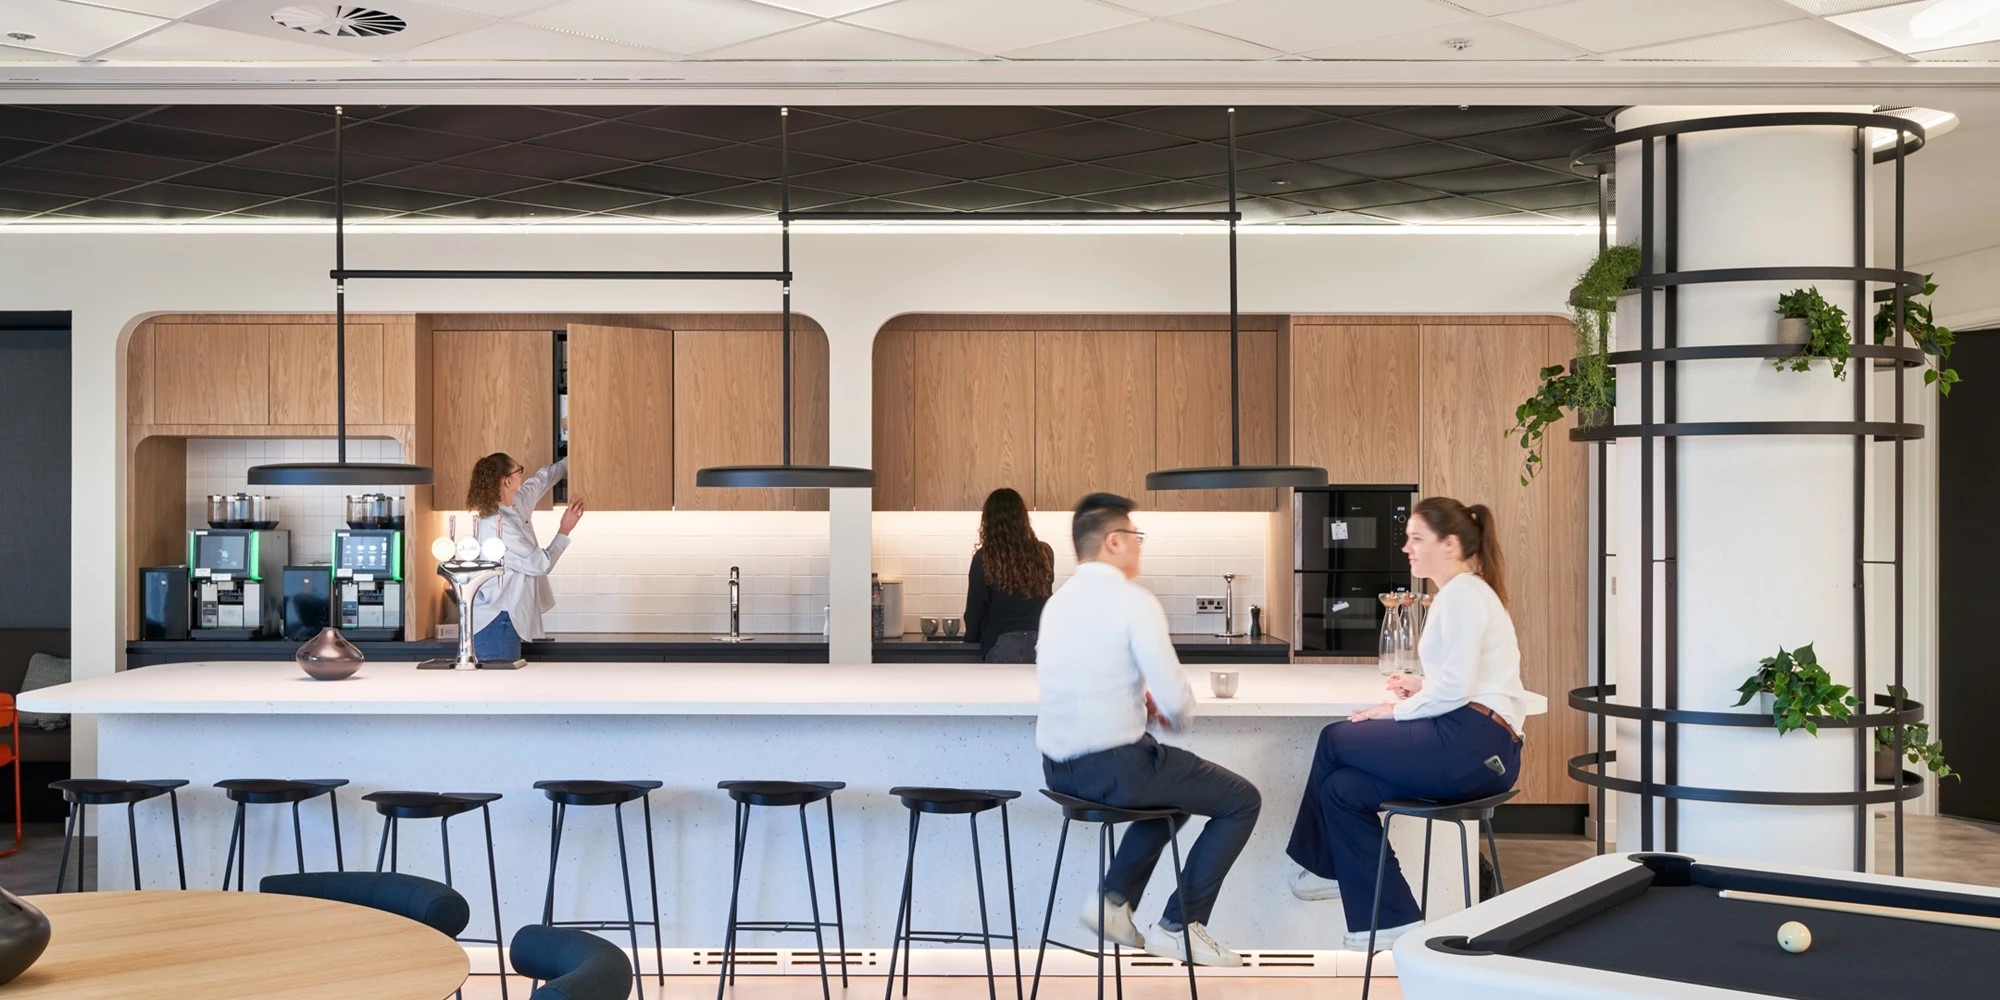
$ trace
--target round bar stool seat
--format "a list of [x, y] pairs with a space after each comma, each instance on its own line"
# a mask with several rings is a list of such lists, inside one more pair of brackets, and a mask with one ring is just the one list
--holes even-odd
[[899, 797], [905, 808], [929, 814], [962, 815], [987, 811], [1020, 797], [1020, 791], [910, 786], [901, 786], [890, 789], [889, 794]]
[[722, 781], [717, 787], [728, 793], [732, 800], [749, 806], [768, 807], [789, 807], [802, 806], [830, 798], [833, 793], [846, 787], [845, 783], [836, 781], [816, 782], [753, 780]]
[[176, 791], [190, 783], [183, 779], [158, 779], [122, 780], [93, 778], [89, 779], [66, 779], [51, 783], [48, 787], [61, 793], [68, 805], [64, 842], [58, 868], [56, 891], [61, 893], [71, 847], [75, 843], [79, 864], [76, 889], [81, 892], [88, 863], [85, 852], [88, 842], [86, 808], [92, 806], [127, 805], [133, 885], [134, 890], [142, 888], [135, 811], [135, 804], [165, 795], [170, 801], [180, 888], [186, 890], [186, 874]]
[[499, 793], [446, 793], [411, 791], [378, 791], [362, 796], [363, 800], [374, 804], [378, 814], [391, 818], [416, 820], [447, 818], [471, 811], [502, 797]]
[[333, 791], [348, 784], [347, 779], [228, 779], [214, 783], [214, 787], [224, 790], [232, 801], [248, 804], [285, 804], [302, 802]]
[[1067, 821], [1107, 824], [1119, 824], [1162, 819], [1170, 820], [1182, 815], [1181, 811], [1170, 809], [1131, 809], [1115, 807], [1089, 801], [1044, 789], [1041, 793], [1060, 807]]
[[586, 807], [616, 805], [637, 800], [662, 787], [664, 782], [655, 780], [611, 781], [603, 780], [546, 780], [536, 782], [533, 787], [544, 792], [549, 801], [562, 805]]
[[1370, 995], [1376, 936], [1379, 930], [1380, 896], [1388, 862], [1389, 846], [1388, 833], [1391, 822], [1397, 815], [1425, 820], [1425, 852], [1418, 898], [1420, 913], [1427, 917], [1432, 824], [1441, 821], [1458, 823], [1461, 840], [1461, 861], [1465, 907], [1470, 908], [1474, 903], [1473, 892], [1476, 885], [1467, 855], [1473, 852], [1462, 823], [1476, 823], [1484, 834], [1491, 851], [1496, 890], [1504, 892], [1497, 842], [1493, 834], [1492, 820], [1497, 807], [1520, 794], [1518, 788], [1473, 800], [1445, 801], [1413, 798], [1386, 800], [1378, 807], [1384, 815], [1382, 840], [1378, 855], [1374, 902], [1371, 912], [1362, 996], [1364, 1000]]
[[97, 806], [135, 803], [153, 798], [189, 784], [188, 780], [172, 779], [125, 781], [106, 779], [67, 779], [51, 783], [50, 788], [60, 791], [66, 800], [75, 804]]

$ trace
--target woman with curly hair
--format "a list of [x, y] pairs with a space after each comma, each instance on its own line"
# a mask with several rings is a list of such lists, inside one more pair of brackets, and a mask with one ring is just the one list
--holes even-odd
[[964, 622], [967, 641], [978, 642], [986, 663], [1033, 663], [1041, 609], [1053, 590], [1054, 562], [1052, 547], [1036, 538], [1023, 497], [1011, 488], [999, 488], [989, 494], [982, 508], [978, 547], [971, 560]]
[[561, 517], [558, 533], [545, 548], [539, 542], [531, 520], [538, 501], [558, 482], [566, 477], [567, 458], [542, 468], [531, 476], [506, 453], [493, 453], [476, 461], [467, 493], [467, 508], [476, 515], [475, 534], [480, 541], [498, 537], [506, 547], [501, 575], [481, 586], [474, 598], [474, 652], [478, 660], [519, 660], [522, 639], [543, 639], [542, 614], [554, 606], [554, 594], [547, 577], [569, 543], [569, 535], [584, 514], [585, 506], [581, 497], [572, 497]]

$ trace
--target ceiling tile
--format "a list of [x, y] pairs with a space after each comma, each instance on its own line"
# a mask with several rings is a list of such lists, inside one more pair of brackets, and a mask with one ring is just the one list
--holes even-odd
[[[234, 159], [233, 165], [305, 175], [331, 178], [334, 171], [334, 158], [330, 148], [320, 148], [303, 145], [280, 145]], [[401, 158], [362, 153], [350, 149], [345, 152], [345, 172], [350, 179], [364, 178], [413, 166], [412, 161]]]
[[[702, 193], [699, 199], [712, 203], [771, 212], [779, 212], [783, 195], [779, 185], [767, 182], [733, 187], [727, 189]], [[795, 184], [790, 187], [789, 198], [792, 210], [806, 210], [855, 200], [850, 195], [807, 188]]]
[[1091, 117], [1060, 109], [1039, 107], [928, 106], [896, 109], [870, 117], [871, 122], [938, 135], [975, 141], [983, 141], [1003, 136], [1081, 122]]
[[1882, 7], [1908, 2], [1908, 0], [1785, 0], [1790, 4], [1815, 14], [1826, 15], [1837, 14]]
[[1203, 184], [1175, 181], [1170, 181], [1134, 188], [1093, 194], [1090, 199], [1137, 210], [1158, 211], [1181, 210], [1227, 198], [1226, 189], [1220, 189]]
[[632, 167], [594, 177], [591, 182], [597, 185], [631, 190], [658, 195], [686, 196], [742, 185], [742, 179], [722, 175], [650, 164]]
[[42, 170], [23, 165], [0, 166], [0, 189], [80, 197], [100, 197], [129, 186], [134, 182], [128, 179], [100, 177], [67, 171]]
[[[777, 179], [783, 171], [785, 165], [775, 145], [737, 144], [691, 154], [668, 161], [669, 166], [730, 176], [745, 179]], [[796, 174], [843, 165], [843, 160], [799, 152], [794, 148], [789, 159], [790, 170]]]
[[[341, 192], [346, 205], [402, 211], [425, 211], [467, 200], [467, 196], [457, 193], [425, 191], [379, 184], [362, 183], [345, 185]], [[331, 191], [302, 199], [332, 204]]]
[[161, 156], [82, 147], [76, 144], [47, 149], [21, 162], [25, 165], [45, 170], [71, 171], [98, 176], [126, 178], [136, 181], [155, 180], [194, 170], [203, 165], [200, 161]]
[[1892, 50], [1818, 19], [1802, 19], [1722, 34], [1608, 53], [1606, 57], [1624, 60], [1726, 61], [1760, 63], [1781, 62], [1839, 62], [1864, 61], [1896, 54]]
[[[1285, 196], [1296, 192], [1315, 190], [1363, 181], [1369, 179], [1363, 175], [1309, 163], [1284, 163], [1254, 170], [1238, 170], [1237, 186], [1240, 193], [1271, 196]], [[1227, 174], [1198, 178], [1205, 183], [1227, 189]]]
[[185, 105], [158, 109], [143, 117], [147, 124], [278, 142], [293, 141], [330, 130], [334, 124], [330, 112], [325, 110], [308, 111], [290, 108], [254, 105]]
[[536, 186], [534, 179], [501, 174], [446, 164], [424, 164], [406, 169], [382, 173], [370, 179], [390, 186], [485, 197]]
[[624, 120], [659, 128], [664, 128], [701, 135], [709, 135], [744, 142], [777, 137], [780, 128], [779, 115], [776, 109], [766, 108], [748, 109], [740, 107], [668, 107], [641, 110], [625, 116]]
[[948, 184], [954, 180], [947, 176], [900, 169], [870, 163], [850, 165], [794, 176], [794, 182], [811, 187], [861, 196], [878, 196]]
[[820, 21], [780, 33], [701, 53], [702, 60], [773, 60], [866, 61], [961, 61], [980, 56], [976, 53], [836, 21]]
[[533, 61], [564, 60], [591, 61], [656, 61], [663, 55], [662, 51], [629, 45], [508, 21], [448, 36], [411, 49], [405, 55], [411, 59]]
[[1526, 210], [1544, 210], [1581, 205], [1589, 205], [1594, 214], [1597, 198], [1596, 185], [1586, 179], [1573, 182], [1562, 182], [1539, 187], [1510, 191], [1489, 193], [1483, 196], [1486, 200]]
[[1926, 51], [1916, 57], [1922, 61], [1980, 61], [2000, 61], [2000, 42], [1996, 42]]
[[1777, 0], [1675, 0], [1671, 4], [1652, 0], [1573, 0], [1567, 3], [1529, 9], [1501, 16], [1504, 21], [1598, 53], [1741, 29], [1801, 17], [1803, 12]]
[[943, 174], [962, 179], [978, 180], [1028, 170], [1059, 165], [1062, 161], [1051, 157], [987, 145], [960, 145], [930, 150], [884, 161], [886, 165]]
[[626, 160], [523, 144], [514, 144], [494, 147], [454, 158], [445, 162], [450, 165], [551, 180], [573, 179], [581, 176], [621, 169], [630, 163]]
[[1578, 123], [1567, 122], [1472, 136], [1459, 141], [1464, 145], [1504, 157], [1525, 160], [1548, 156], [1551, 149], [1567, 152], [1604, 133], [1602, 129], [1587, 129]]
[[[414, 128], [383, 121], [366, 121], [343, 128], [342, 143], [346, 152], [390, 156], [421, 162], [432, 162], [489, 148], [495, 141], [486, 138]], [[327, 158], [330, 163], [333, 140], [329, 134], [300, 140], [300, 145], [328, 151]]]
[[510, 105], [488, 105], [460, 106], [455, 105], [408, 108], [381, 119], [398, 126], [499, 141], [518, 141], [557, 131], [595, 125], [601, 119], [571, 114], [561, 109]]
[[1451, 223], [1499, 215], [1511, 215], [1508, 209], [1465, 198], [1447, 197], [1417, 202], [1382, 206], [1363, 210], [1370, 214], [1409, 224], [1428, 224]]
[[1258, 60], [1274, 58], [1282, 53], [1236, 38], [1168, 21], [1152, 20], [1118, 27], [1090, 34], [1001, 53], [1004, 58], [1024, 60], [1053, 59], [1156, 60]]
[[1216, 6], [1203, 8], [1177, 16], [1177, 20], [1286, 52], [1302, 52], [1354, 41], [1387, 36], [1439, 25], [1472, 21], [1476, 16], [1439, 0], [1314, 0], [1308, 4], [1290, 0], [1236, 0]]
[[1057, 195], [1085, 195], [1095, 192], [1140, 186], [1153, 179], [1146, 175], [1089, 164], [1074, 164], [1004, 175], [994, 179], [997, 183]]
[[1994, 9], [1954, 30], [1920, 38], [1912, 30], [1912, 19], [1926, 8], [1927, 3], [1915, 2], [1834, 16], [1830, 18], [1834, 23], [1863, 35], [1898, 52], [1913, 53], [1966, 46], [2000, 40], [2000, 9]]
[[762, 3], [820, 17], [836, 17], [873, 7], [880, 6], [893, 0], [756, 0]]
[[168, 18], [178, 18], [208, 5], [215, 0], [83, 0], [94, 6], [105, 7]]
[[489, 17], [420, 0], [399, 0], [385, 5], [403, 24], [392, 32], [362, 36], [336, 35], [279, 22], [273, 16], [274, 10], [284, 5], [268, 0], [217, 0], [186, 16], [186, 22], [241, 34], [247, 37], [309, 44], [335, 51], [350, 60], [395, 57], [430, 41], [492, 23]]
[[0, 44], [0, 64], [32, 62], [73, 62], [76, 57], [61, 53], [34, 49], [17, 45]]
[[117, 199], [141, 204], [202, 209], [213, 212], [234, 211], [272, 200], [272, 196], [217, 190], [173, 184], [150, 184], [119, 192]]
[[1537, 167], [1512, 163], [1506, 163], [1464, 170], [1415, 175], [1403, 179], [1406, 183], [1455, 193], [1484, 195], [1493, 192], [1523, 189], [1544, 186], [1560, 179], [1557, 175]]
[[[1173, 179], [1188, 179], [1212, 175], [1227, 169], [1227, 150], [1221, 146], [1204, 144], [1174, 147], [1107, 159], [1101, 165]], [[1254, 151], [1238, 149], [1238, 169], [1254, 169], [1285, 162], [1279, 158]]]
[[1560, 107], [1518, 106], [1479, 106], [1464, 108], [1453, 106], [1429, 106], [1392, 109], [1364, 116], [1361, 120], [1373, 125], [1437, 140], [1457, 139], [1472, 135], [1551, 124], [1580, 119], [1579, 113]]
[[902, 0], [847, 16], [843, 20], [875, 29], [938, 42], [981, 53], [995, 54], [1137, 22], [1142, 16], [1085, 0], [1009, 0], [1005, 3], [994, 3], [989, 0]]
[[0, 208], [19, 213], [35, 213], [49, 211], [67, 206], [76, 202], [77, 198], [64, 195], [35, 192], [0, 190]]
[[945, 186], [896, 195], [898, 200], [922, 207], [940, 208], [956, 211], [980, 211], [1010, 208], [1047, 199], [1046, 195], [976, 182], [961, 182]]
[[126, 122], [74, 139], [74, 145], [152, 156], [178, 157], [198, 161], [215, 161], [265, 149], [265, 143], [258, 140], [155, 126], [141, 122]]
[[529, 190], [510, 193], [507, 197], [509, 201], [526, 204], [591, 212], [607, 211], [658, 200], [657, 196], [643, 193], [586, 184], [557, 183]]
[[1418, 137], [1399, 133], [1364, 123], [1348, 121], [1326, 121], [1307, 126], [1239, 138], [1238, 145], [1242, 148], [1298, 160], [1313, 160], [1349, 153], [1407, 145], [1419, 142]]
[[[1132, 125], [1196, 139], [1219, 141], [1227, 138], [1229, 123], [1223, 107], [1178, 106], [1147, 109], [1119, 116], [1117, 120]], [[1288, 106], [1257, 107], [1239, 106], [1234, 117], [1238, 137], [1323, 122], [1327, 116], [1311, 108]]]
[[118, 201], [98, 200], [68, 207], [60, 214], [66, 217], [80, 218], [111, 222], [154, 222], [187, 221], [212, 217], [217, 213], [207, 210], [154, 206]]
[[1501, 157], [1479, 151], [1444, 145], [1424, 145], [1372, 151], [1333, 157], [1318, 161], [1320, 165], [1373, 178], [1391, 179], [1447, 170], [1458, 170], [1503, 164], [1507, 161]]
[[1074, 160], [1098, 160], [1120, 155], [1149, 151], [1180, 145], [1185, 141], [1176, 137], [1107, 121], [1086, 121], [1050, 129], [999, 138], [991, 141], [995, 145]]
[[71, 114], [57, 109], [0, 105], [0, 136], [42, 142], [63, 142], [93, 130], [104, 128], [108, 123], [102, 119]]
[[168, 22], [162, 18], [55, 0], [7, 0], [5, 31], [31, 33], [34, 38], [23, 43], [40, 50], [74, 56], [89, 56]]
[[520, 17], [520, 22], [624, 44], [642, 45], [671, 52], [687, 53], [719, 48], [811, 22], [811, 17], [746, 0], [570, 0]]
[[609, 217], [653, 221], [719, 222], [758, 218], [764, 214], [758, 210], [710, 203], [689, 199], [671, 199], [617, 210], [605, 213]]
[[582, 128], [573, 128], [527, 139], [531, 144], [638, 161], [662, 160], [724, 145], [724, 140], [647, 127], [619, 121], [599, 121]]
[[556, 0], [427, 0], [434, 5], [500, 18], [513, 17], [539, 8], [551, 6]]
[[1388, 37], [1344, 43], [1304, 53], [1308, 58], [1336, 60], [1393, 60], [1482, 62], [1487, 61], [1566, 60], [1588, 54], [1579, 48], [1495, 20], [1434, 26]]
[[902, 154], [918, 152], [951, 145], [952, 139], [857, 121], [842, 121], [829, 125], [801, 130], [795, 126], [790, 138], [791, 149], [857, 162], [868, 162]]
[[1213, 6], [1224, 0], [1107, 0], [1114, 5], [1154, 16], [1165, 16], [1177, 14], [1202, 7]]
[[340, 51], [304, 42], [265, 37], [191, 23], [173, 23], [159, 30], [119, 45], [103, 53], [101, 57], [116, 61], [182, 61], [217, 62], [272, 61], [293, 62], [337, 62], [345, 58]]
[[273, 196], [289, 196], [307, 193], [328, 186], [330, 179], [325, 177], [314, 177], [260, 170], [230, 165], [218, 165], [180, 176], [175, 182], [179, 184], [223, 190], [244, 191]]

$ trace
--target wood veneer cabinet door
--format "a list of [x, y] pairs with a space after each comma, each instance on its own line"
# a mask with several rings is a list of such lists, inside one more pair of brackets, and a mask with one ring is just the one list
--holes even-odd
[[666, 330], [570, 324], [567, 329], [567, 355], [569, 387], [570, 496], [583, 498], [593, 510], [671, 510], [674, 498], [674, 332]]
[[[442, 512], [463, 511], [471, 467], [481, 456], [504, 451], [531, 472], [552, 462], [554, 433], [553, 334], [550, 330], [497, 331], [439, 331], [434, 332], [434, 423], [435, 507]], [[546, 496], [541, 505], [544, 510], [552, 505]]]
[[676, 330], [674, 376], [675, 498], [678, 509], [711, 510], [762, 510], [791, 509], [787, 491], [768, 489], [696, 488], [695, 473], [706, 466], [776, 464], [781, 460], [781, 336], [767, 331], [718, 331]]
[[[276, 425], [334, 425], [338, 417], [335, 380], [336, 330], [332, 324], [286, 324], [268, 326], [270, 403], [270, 423]], [[384, 422], [384, 329], [380, 324], [348, 324], [346, 338], [346, 419], [349, 424], [379, 424]]]
[[250, 324], [154, 324], [154, 422], [159, 424], [264, 425], [270, 422], [270, 326]]
[[[1154, 469], [1163, 469], [1231, 464], [1229, 371], [1229, 334], [1225, 331], [1159, 331], [1156, 335], [1156, 433]], [[1266, 330], [1239, 333], [1239, 372], [1242, 463], [1271, 464], [1277, 456], [1277, 333]], [[1146, 505], [1160, 510], [1267, 511], [1275, 507], [1276, 489], [1246, 490], [1184, 490], [1149, 492]]]
[[[1457, 371], [1455, 358], [1425, 354], [1417, 325], [1314, 325], [1296, 320], [1291, 329], [1291, 463], [1325, 467], [1333, 484], [1422, 483], [1419, 440], [1429, 389], [1423, 361]], [[1504, 425], [1494, 430], [1496, 441], [1482, 442], [1496, 452], [1506, 443], [1496, 439]], [[1498, 388], [1514, 393], [1518, 385], [1510, 383]], [[1534, 385], [1532, 379], [1520, 390], [1522, 397]]]
[[1035, 336], [1035, 493], [1032, 503], [1039, 509], [1068, 509], [1087, 493], [1107, 491], [1134, 498], [1145, 497], [1144, 478], [1155, 462], [1155, 334], [1151, 331], [1036, 331]]
[[911, 510], [916, 508], [915, 486], [916, 376], [916, 334], [907, 330], [884, 330], [878, 333], [873, 344], [872, 464], [877, 480], [873, 496], [873, 510]]
[[978, 510], [991, 490], [1004, 486], [1018, 490], [1031, 505], [1035, 502], [1036, 334], [1031, 331], [921, 331], [913, 333], [915, 362], [913, 506], [921, 510]]

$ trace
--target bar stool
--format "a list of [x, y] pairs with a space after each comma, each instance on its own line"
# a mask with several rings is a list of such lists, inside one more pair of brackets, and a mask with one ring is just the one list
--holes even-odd
[[[363, 796], [385, 820], [375, 871], [383, 872], [386, 859], [388, 872], [398, 872], [399, 823], [403, 820], [439, 820], [445, 887], [454, 888], [450, 848], [449, 819], [478, 808], [483, 818], [492, 902], [494, 939], [454, 938], [461, 943], [492, 944], [500, 949], [504, 932], [498, 902], [497, 874], [489, 803], [503, 797], [497, 793], [441, 793], [414, 791], [377, 791]], [[506, 1000], [508, 992], [503, 958], [499, 971], [502, 1000]]]
[[[1125, 809], [1085, 800], [1044, 789], [1041, 793], [1062, 808], [1064, 820], [1059, 837], [1042, 937], [1038, 950], [1031, 1000], [1037, 996], [1046, 948], [1050, 944], [1085, 955], [1093, 955], [1098, 959], [1097, 986], [1099, 1000], [1104, 996], [1104, 960], [1105, 956], [1103, 879], [1108, 875], [1109, 860], [1116, 848], [1114, 826], [1147, 821], [1169, 822], [1176, 886], [1184, 900], [1186, 893], [1178, 841], [1178, 828], [1188, 815], [1173, 809]], [[1055, 940], [1050, 935], [1057, 890], [1059, 886], [1068, 831], [1072, 822], [1100, 823], [1098, 878], [1093, 888], [1099, 901], [1097, 948], [1093, 951]], [[1122, 997], [1122, 971], [1120, 946], [1113, 943], [1112, 958], [1118, 996]], [[1187, 964], [1191, 1000], [1198, 1000], [1193, 962]], [[1183, 926], [1185, 954], [1192, 958], [1191, 930]]]
[[1424, 837], [1425, 848], [1421, 888], [1418, 897], [1420, 915], [1427, 917], [1432, 831], [1435, 821], [1457, 822], [1461, 840], [1461, 861], [1465, 907], [1473, 906], [1473, 883], [1469, 855], [1471, 848], [1463, 823], [1476, 821], [1482, 829], [1492, 856], [1496, 888], [1505, 892], [1500, 870], [1500, 861], [1492, 825], [1495, 808], [1519, 794], [1516, 788], [1502, 793], [1473, 800], [1450, 802], [1421, 799], [1401, 799], [1384, 801], [1379, 808], [1384, 813], [1383, 832], [1370, 919], [1368, 952], [1364, 972], [1363, 1000], [1367, 998], [1372, 985], [1372, 970], [1380, 913], [1380, 895], [1385, 878], [1389, 849], [1389, 828], [1394, 818], [1400, 816], [1423, 819], [1426, 823]]
[[136, 803], [166, 795], [170, 801], [180, 888], [185, 891], [187, 884], [176, 790], [190, 782], [180, 779], [157, 779], [130, 781], [103, 779], [66, 779], [52, 783], [49, 787], [60, 792], [68, 804], [64, 842], [57, 874], [56, 892], [61, 892], [72, 842], [76, 844], [79, 864], [77, 891], [83, 891], [87, 859], [87, 807], [126, 804], [128, 811], [128, 828], [134, 889], [142, 889], [135, 812]]
[[[718, 983], [718, 1000], [735, 978], [737, 932], [741, 930], [769, 933], [813, 932], [816, 941], [823, 995], [830, 1000], [830, 985], [826, 968], [823, 929], [834, 926], [841, 955], [840, 972], [844, 989], [848, 984], [843, 915], [836, 838], [831, 800], [833, 793], [846, 787], [844, 782], [831, 781], [813, 782], [739, 780], [720, 782], [717, 787], [726, 792], [735, 803], [734, 872], [722, 971]], [[750, 816], [755, 807], [798, 807], [812, 915], [810, 924], [793, 921], [738, 921], [740, 888]], [[833, 877], [835, 919], [830, 923], [822, 922], [805, 808], [815, 802], [824, 802]]]
[[328, 797], [336, 857], [336, 870], [344, 871], [344, 850], [342, 846], [335, 789], [349, 783], [347, 779], [228, 779], [214, 783], [214, 787], [223, 789], [236, 806], [228, 852], [225, 859], [223, 889], [228, 890], [230, 867], [236, 867], [237, 891], [245, 891], [247, 856], [247, 806], [253, 804], [291, 804], [298, 873], [305, 873], [305, 866], [299, 806], [302, 802], [324, 795]]
[[[1018, 928], [1007, 803], [1020, 797], [1021, 792], [1009, 790], [983, 790], [929, 787], [897, 787], [890, 790], [910, 812], [908, 853], [897, 922], [897, 934], [892, 943], [885, 1000], [893, 993], [898, 947], [902, 952], [903, 974], [903, 995], [907, 997], [910, 973], [910, 941], [953, 944], [977, 937], [985, 951], [990, 1000], [998, 1000], [991, 951], [992, 940], [1006, 940], [1013, 946], [1017, 1000], [1022, 993]], [[973, 868], [981, 921], [981, 932], [917, 931], [908, 926], [913, 920], [913, 885], [914, 857], [921, 816], [927, 813], [941, 815], [966, 815], [970, 822], [973, 850]], [[977, 814], [995, 809], [1000, 810], [1011, 932], [1007, 935], [992, 934], [989, 924], [977, 823]]]
[[[534, 784], [551, 802], [551, 851], [542, 925], [604, 932], [621, 927], [628, 931], [632, 946], [633, 975], [638, 998], [643, 1000], [643, 974], [639, 957], [638, 927], [651, 926], [654, 930], [658, 984], [664, 988], [663, 949], [660, 936], [659, 919], [660, 909], [649, 793], [664, 786], [662, 781], [546, 780]], [[553, 919], [558, 854], [569, 806], [596, 807], [613, 806], [627, 916], [625, 922], [598, 919], [559, 921]], [[637, 921], [634, 906], [622, 806], [634, 800], [643, 800], [642, 813], [644, 820], [648, 875], [652, 894], [652, 921]]]

